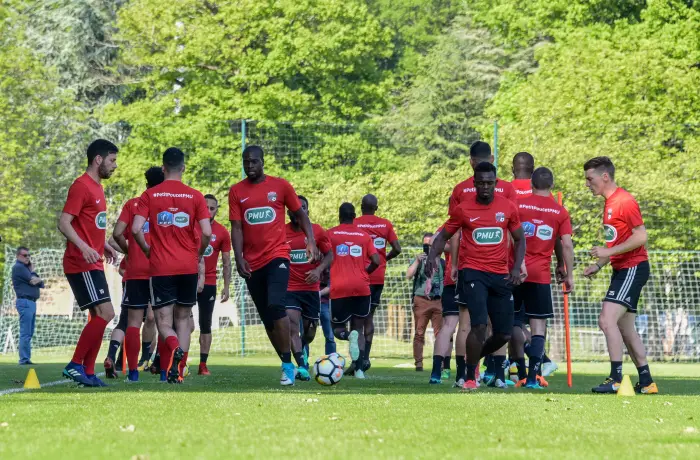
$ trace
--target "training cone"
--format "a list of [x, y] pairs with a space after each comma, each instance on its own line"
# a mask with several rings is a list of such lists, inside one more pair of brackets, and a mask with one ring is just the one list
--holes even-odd
[[625, 375], [617, 392], [617, 396], [628, 397], [635, 396], [635, 392], [629, 376], [630, 375]]
[[29, 369], [27, 376], [25, 380], [24, 387], [26, 389], [40, 389], [41, 387], [40, 383], [37, 376], [35, 369], [31, 368], [33, 369]]

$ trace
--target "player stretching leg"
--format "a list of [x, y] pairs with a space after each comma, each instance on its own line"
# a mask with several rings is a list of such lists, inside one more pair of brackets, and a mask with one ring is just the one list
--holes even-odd
[[226, 228], [215, 220], [218, 210], [218, 201], [214, 195], [208, 194], [204, 196], [207, 204], [212, 232], [211, 240], [204, 253], [204, 268], [205, 272], [200, 292], [198, 288], [197, 302], [199, 310], [199, 318], [200, 335], [199, 339], [200, 347], [200, 361], [197, 375], [211, 375], [207, 367], [207, 362], [212, 341], [212, 334], [211, 330], [213, 313], [217, 295], [217, 265], [220, 252], [221, 254], [223, 269], [224, 286], [221, 296], [221, 302], [225, 302], [229, 299], [232, 269], [230, 256], [231, 248], [231, 242], [230, 235]]
[[[209, 243], [212, 233], [206, 201], [200, 192], [182, 183], [182, 176], [185, 169], [185, 157], [183, 152], [176, 148], [168, 148], [163, 155], [164, 182], [157, 186], [147, 189], [140, 197], [131, 228], [133, 237], [150, 261], [150, 283], [151, 305], [155, 312], [157, 327], [165, 349], [161, 351], [161, 359], [165, 357], [166, 365], [160, 367], [168, 372], [166, 380], [170, 383], [182, 383], [181, 363], [186, 363], [191, 337], [191, 310], [196, 301], [200, 260]], [[148, 220], [151, 245], [146, 243], [143, 228]], [[198, 224], [201, 235], [195, 228]]]
[[[354, 220], [356, 226], [367, 233], [372, 237], [374, 246], [380, 258], [380, 265], [370, 276], [371, 311], [365, 320], [364, 330], [365, 340], [365, 354], [363, 362], [363, 372], [367, 372], [371, 366], [370, 355], [374, 332], [374, 314], [381, 302], [381, 297], [384, 286], [386, 267], [387, 262], [398, 256], [401, 252], [401, 247], [391, 222], [375, 215], [378, 208], [378, 201], [375, 195], [367, 194], [362, 198], [361, 207], [362, 215]], [[391, 247], [391, 251], [387, 255], [386, 248], [388, 242]], [[352, 367], [348, 372], [350, 376], [354, 370]]]
[[[574, 259], [571, 222], [567, 210], [552, 200], [551, 191], [553, 184], [553, 174], [548, 168], [540, 167], [532, 173], [532, 195], [518, 201], [518, 210], [527, 244], [525, 261], [528, 275], [527, 281], [516, 287], [513, 293], [516, 315], [520, 313], [529, 320], [532, 335], [530, 347], [529, 370], [525, 372], [524, 357], [524, 342], [515, 343], [512, 356], [518, 363], [518, 382], [515, 386], [539, 389], [547, 385], [546, 380], [538, 375], [545, 345], [547, 319], [553, 317], [550, 266], [556, 240], [560, 239], [563, 249], [566, 275], [564, 282], [568, 293], [573, 289], [573, 265]], [[512, 335], [522, 333], [517, 324]]]
[[[475, 168], [474, 182], [476, 190], [476, 197], [466, 198], [451, 210], [450, 218], [436, 238], [426, 264], [426, 273], [432, 273], [434, 266], [434, 257], [444, 251], [446, 241], [461, 228], [465, 251], [460, 251], [460, 271], [458, 293], [460, 299], [466, 302], [471, 321], [471, 329], [467, 338], [467, 366], [465, 390], [476, 390], [476, 368], [481, 357], [498, 350], [509, 342], [513, 324], [512, 286], [521, 284], [520, 269], [525, 255], [526, 245], [517, 210], [512, 201], [494, 194], [497, 182], [495, 166], [484, 161]], [[515, 261], [509, 272], [508, 241], [506, 231], [510, 233], [515, 243]], [[486, 340], [486, 325], [490, 316], [494, 334]], [[497, 375], [495, 387], [506, 388], [504, 375]], [[497, 372], [503, 373], [502, 365], [505, 357], [495, 356], [497, 363]]]
[[290, 247], [285, 238], [285, 207], [294, 215], [307, 239], [306, 245], [307, 259], [312, 262], [320, 259], [311, 223], [300, 202], [294, 189], [288, 182], [281, 178], [264, 175], [264, 153], [260, 146], [250, 145], [243, 151], [243, 166], [247, 178], [232, 186], [229, 192], [229, 207], [231, 226], [231, 236], [238, 274], [245, 279], [249, 291], [272, 345], [282, 361], [282, 376], [280, 381], [281, 385], [294, 385], [296, 369], [291, 360], [290, 322], [285, 310], [289, 273], [289, 257]]
[[[309, 262], [306, 251], [305, 235], [295, 214], [288, 211], [290, 223], [285, 226], [286, 235], [285, 239], [291, 248], [290, 257], [290, 270], [288, 287], [286, 299], [286, 313], [290, 320], [291, 348], [298, 367], [296, 377], [306, 381], [310, 380], [308, 369], [308, 361], [304, 354], [302, 339], [304, 344], [309, 344], [314, 340], [318, 323], [320, 319], [320, 279], [324, 270], [329, 267], [332, 260], [332, 254], [330, 242], [324, 229], [319, 224], [312, 224], [315, 239], [318, 247], [324, 257], [320, 263]], [[298, 195], [303, 210], [308, 216], [308, 201], [304, 196]]]
[[[365, 379], [361, 364], [364, 360], [365, 346], [365, 335], [363, 330], [366, 318], [371, 311], [370, 274], [380, 265], [380, 259], [370, 236], [354, 225], [355, 209], [351, 203], [343, 203], [339, 210], [339, 225], [327, 231], [334, 252], [330, 275], [331, 281], [330, 299], [331, 317], [335, 338], [350, 341], [349, 353], [355, 368], [354, 377]], [[351, 324], [351, 331], [347, 331], [346, 324], [349, 320]]]
[[74, 181], [69, 190], [66, 201], [58, 222], [58, 228], [67, 240], [63, 261], [64, 272], [77, 302], [81, 310], [89, 310], [92, 319], [87, 323], [80, 335], [73, 357], [63, 371], [63, 375], [85, 386], [106, 386], [95, 374], [94, 366], [101, 346], [104, 332], [107, 325], [114, 317], [114, 311], [104, 273], [103, 256], [110, 262], [115, 258], [117, 253], [105, 240], [107, 220], [105, 195], [100, 181], [109, 178], [117, 167], [117, 147], [109, 141], [100, 139], [91, 143], [87, 150], [88, 166], [86, 172]]
[[595, 196], [603, 196], [605, 200], [603, 219], [606, 247], [593, 247], [590, 254], [598, 260], [584, 270], [584, 275], [589, 277], [594, 275], [608, 263], [612, 265], [613, 271], [609, 288], [603, 301], [599, 321], [599, 325], [606, 338], [611, 364], [610, 376], [600, 385], [591, 390], [595, 393], [617, 393], [622, 379], [622, 349], [623, 341], [638, 371], [639, 380], [635, 387], [636, 392], [644, 394], [655, 394], [659, 391], [651, 376], [644, 346], [635, 328], [635, 321], [637, 306], [642, 290], [648, 279], [650, 270], [646, 248], [647, 234], [638, 203], [630, 193], [616, 185], [614, 177], [616, 168], [608, 157], [595, 157], [584, 164], [587, 186]]

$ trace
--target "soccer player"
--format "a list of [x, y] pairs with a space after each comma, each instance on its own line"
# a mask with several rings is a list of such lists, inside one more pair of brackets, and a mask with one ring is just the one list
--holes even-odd
[[[151, 304], [155, 314], [157, 327], [165, 349], [161, 351], [161, 357], [166, 356], [167, 382], [172, 383], [182, 383], [180, 362], [186, 363], [191, 339], [191, 308], [196, 304], [199, 263], [209, 243], [212, 233], [206, 201], [200, 192], [182, 183], [182, 178], [185, 168], [185, 155], [179, 148], [170, 147], [163, 154], [163, 168], [165, 179], [160, 185], [147, 189], [140, 197], [131, 228], [133, 237], [150, 261], [150, 284]], [[149, 221], [150, 245], [145, 240], [143, 227]], [[195, 230], [195, 225], [200, 227], [201, 234]]]
[[599, 325], [606, 338], [611, 364], [611, 373], [602, 384], [592, 389], [593, 393], [617, 393], [622, 379], [622, 348], [623, 342], [637, 368], [639, 376], [635, 389], [639, 394], [658, 394], [658, 388], [651, 375], [644, 346], [635, 328], [635, 320], [638, 302], [643, 288], [649, 278], [650, 270], [646, 248], [647, 234], [638, 203], [630, 193], [615, 184], [615, 167], [608, 157], [596, 157], [587, 161], [584, 166], [586, 185], [595, 196], [602, 196], [606, 199], [603, 214], [604, 235], [606, 247], [593, 247], [590, 252], [598, 260], [584, 270], [584, 276], [592, 277], [610, 262], [613, 270], [610, 285], [602, 304], [602, 308], [599, 318]]
[[[128, 371], [127, 382], [137, 382], [139, 378], [139, 367], [140, 361], [138, 357], [141, 325], [148, 315], [150, 300], [150, 289], [149, 285], [150, 271], [150, 264], [146, 256], [131, 235], [130, 229], [140, 199], [136, 197], [126, 202], [114, 227], [112, 237], [126, 256], [125, 272], [123, 278], [124, 284], [121, 313], [119, 323], [125, 334], [115, 335], [119, 327], [114, 330], [110, 342], [108, 355], [104, 362], [105, 373], [108, 378], [116, 378], [115, 368], [114, 364], [116, 349], [126, 337], [126, 349]], [[151, 167], [145, 172], [146, 188], [149, 189], [160, 184], [164, 181], [164, 174], [161, 167]], [[147, 244], [150, 244], [149, 221], [144, 222], [143, 231]], [[148, 331], [144, 329], [144, 339]]]
[[226, 228], [215, 220], [219, 205], [217, 199], [214, 195], [208, 194], [204, 196], [210, 217], [210, 223], [212, 231], [211, 240], [204, 253], [204, 277], [202, 289], [197, 296], [197, 302], [199, 310], [200, 344], [200, 361], [197, 375], [212, 375], [206, 366], [212, 341], [212, 334], [211, 330], [213, 313], [217, 295], [217, 266], [219, 257], [221, 253], [224, 286], [221, 295], [221, 302], [226, 302], [230, 296], [230, 288], [232, 271], [230, 254], [231, 250], [231, 243], [230, 234]]
[[[295, 214], [288, 210], [290, 223], [285, 226], [286, 234], [285, 239], [291, 248], [290, 257], [290, 269], [288, 286], [286, 298], [286, 312], [290, 322], [291, 348], [298, 367], [296, 377], [306, 381], [310, 380], [308, 369], [308, 359], [304, 355], [304, 344], [308, 345], [314, 340], [321, 310], [320, 295], [320, 280], [325, 269], [329, 267], [332, 260], [332, 254], [330, 242], [324, 229], [319, 224], [312, 224], [315, 240], [319, 249], [324, 256], [321, 262], [310, 262], [307, 256], [306, 247], [306, 237]], [[304, 196], [298, 195], [303, 211], [308, 215], [308, 201]]]
[[110, 178], [117, 166], [117, 147], [107, 140], [99, 139], [92, 142], [87, 149], [87, 168], [85, 173], [75, 180], [69, 189], [65, 205], [58, 221], [58, 228], [67, 240], [63, 261], [64, 272], [77, 302], [81, 310], [89, 310], [91, 318], [82, 331], [72, 358], [63, 371], [63, 375], [85, 386], [107, 386], [95, 374], [94, 365], [100, 349], [105, 328], [115, 315], [104, 271], [103, 255], [109, 263], [116, 257], [117, 253], [106, 241], [105, 237], [107, 222], [106, 203], [101, 181]]
[[[391, 222], [375, 215], [378, 208], [378, 201], [375, 195], [367, 194], [362, 198], [361, 207], [362, 215], [354, 220], [355, 225], [366, 232], [372, 237], [374, 246], [380, 258], [380, 265], [370, 276], [371, 311], [365, 320], [364, 330], [365, 338], [365, 351], [363, 363], [363, 371], [366, 372], [371, 367], [370, 355], [374, 331], [374, 313], [380, 304], [381, 296], [384, 286], [386, 267], [387, 262], [398, 256], [401, 252], [401, 247]], [[391, 247], [391, 251], [387, 255], [386, 248], [388, 243]]]
[[[521, 309], [529, 322], [532, 336], [529, 349], [529, 370], [525, 372], [524, 342], [518, 342], [512, 356], [518, 363], [518, 380], [517, 387], [540, 389], [545, 381], [537, 378], [544, 351], [547, 319], [553, 317], [550, 267], [556, 239], [561, 239], [567, 276], [563, 279], [568, 293], [574, 287], [573, 272], [574, 259], [571, 222], [567, 210], [551, 199], [551, 191], [553, 184], [553, 174], [548, 168], [540, 167], [533, 172], [531, 181], [532, 185], [532, 195], [518, 200], [518, 209], [526, 242], [526, 256], [525, 260], [528, 276], [527, 280], [513, 290], [516, 317]], [[522, 334], [519, 325], [515, 325], [513, 335]]]
[[[451, 210], [450, 217], [435, 239], [426, 263], [426, 274], [430, 274], [435, 268], [434, 258], [443, 251], [446, 243], [457, 231], [461, 229], [464, 250], [460, 250], [458, 293], [460, 301], [466, 302], [471, 324], [471, 329], [467, 338], [467, 357], [465, 391], [477, 390], [476, 371], [481, 356], [495, 352], [509, 342], [513, 326], [513, 308], [511, 290], [521, 282], [521, 266], [526, 252], [525, 241], [517, 210], [512, 201], [495, 194], [497, 181], [495, 168], [489, 161], [476, 165], [474, 177], [476, 195], [472, 198], [465, 198]], [[503, 364], [506, 356], [494, 356], [496, 370], [495, 387], [506, 388]], [[508, 239], [506, 233], [510, 234], [515, 244], [515, 260], [509, 271]], [[487, 321], [490, 317], [493, 334], [486, 340]]]
[[289, 245], [285, 239], [285, 207], [295, 216], [306, 237], [307, 258], [311, 261], [321, 260], [311, 223], [291, 185], [282, 178], [265, 175], [264, 170], [264, 153], [262, 147], [251, 145], [243, 151], [243, 167], [247, 178], [232, 186], [229, 192], [229, 218], [231, 222], [231, 233], [237, 271], [246, 281], [248, 289], [271, 342], [282, 362], [282, 376], [280, 382], [283, 386], [294, 385], [296, 369], [291, 360], [291, 345], [290, 322], [286, 312], [286, 296], [289, 278]]
[[[331, 282], [330, 298], [331, 318], [336, 338], [349, 341], [349, 353], [355, 369], [354, 376], [360, 379], [365, 379], [361, 364], [364, 360], [365, 344], [365, 335], [364, 331], [365, 319], [371, 312], [370, 274], [377, 269], [381, 261], [371, 237], [354, 225], [355, 209], [351, 203], [343, 203], [339, 209], [339, 225], [328, 230], [328, 234], [334, 253], [330, 274]], [[351, 331], [347, 331], [346, 324], [350, 320]]]

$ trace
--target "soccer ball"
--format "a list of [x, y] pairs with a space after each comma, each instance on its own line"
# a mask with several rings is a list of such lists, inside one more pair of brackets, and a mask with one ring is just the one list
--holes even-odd
[[340, 367], [344, 369], [346, 365], [346, 361], [344, 357], [341, 355], [335, 352], [332, 353], [327, 356], [332, 357], [337, 360], [340, 365]]
[[335, 354], [321, 356], [314, 364], [314, 378], [319, 384], [328, 386], [337, 384], [342, 378], [344, 373], [342, 363], [345, 360], [337, 354]]

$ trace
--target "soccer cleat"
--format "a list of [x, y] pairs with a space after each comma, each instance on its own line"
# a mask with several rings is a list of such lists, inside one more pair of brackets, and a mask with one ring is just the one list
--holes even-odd
[[71, 362], [63, 369], [62, 375], [82, 385], [87, 386], [92, 386], [92, 381], [85, 375], [84, 366]]
[[592, 388], [592, 393], [607, 394], [616, 394], [620, 386], [620, 382], [616, 382], [613, 378], [607, 377], [605, 381], [596, 387]]
[[367, 372], [371, 367], [371, 361], [368, 359], [364, 359], [362, 365], [362, 370], [363, 372]]
[[542, 363], [542, 374], [545, 378], [551, 375], [557, 370], [558, 370], [558, 366], [555, 362], [551, 361], [547, 361], [549, 362]]
[[165, 370], [161, 370], [160, 373], [160, 382], [163, 383], [167, 382], [167, 373]]
[[107, 357], [104, 361], [104, 366], [106, 378], [110, 379], [114, 379], [118, 378], [115, 367], [114, 363], [111, 358]]
[[356, 329], [349, 334], [349, 353], [352, 361], [357, 361], [360, 355], [360, 351], [358, 343], [359, 333]]
[[356, 370], [354, 377], [358, 379], [364, 379], [366, 378], [363, 371], [361, 369], [357, 369], [359, 370]]
[[475, 380], [467, 380], [463, 385], [462, 390], [463, 388], [463, 391], [469, 392], [477, 390], [478, 388], [477, 384]]
[[96, 387], [106, 387], [109, 386], [95, 375], [87, 375], [86, 373], [86, 376], [91, 383], [89, 386]]
[[202, 375], [207, 376], [211, 375], [211, 374], [207, 367], [206, 363], [200, 363], [199, 366], [198, 371], [198, 375]]
[[130, 370], [129, 369], [127, 379], [124, 381], [127, 383], [138, 383], [139, 381], [139, 373], [138, 369], [136, 370]]
[[513, 387], [515, 386], [515, 382], [513, 380], [507, 379], [506, 379], [504, 383], [509, 387]]
[[140, 371], [147, 371], [150, 367], [150, 361], [147, 359], [149, 358], [142, 358], [139, 362], [137, 368]]
[[454, 382], [453, 387], [454, 388], [463, 388], [465, 381], [463, 378], [461, 378]]
[[500, 379], [496, 378], [497, 379], [494, 379], [493, 383], [488, 385], [490, 387], [498, 388], [500, 389], [504, 389], [508, 388], [508, 384]]
[[636, 383], [634, 387], [635, 393], [642, 394], [658, 394], [659, 392], [658, 388], [655, 382], [653, 382], [647, 386], [644, 387], [643, 388], [639, 382], [637, 383]]
[[526, 389], [529, 389], [542, 390], [545, 388], [541, 386], [536, 382], [532, 383], [527, 383], [525, 386]]
[[177, 347], [173, 352], [171, 360], [171, 365], [168, 372], [167, 377], [167, 382], [173, 384], [178, 383], [182, 383], [183, 378], [180, 376], [179, 367], [180, 362], [184, 359], [184, 352], [181, 347]]
[[542, 387], [544, 388], [549, 386], [548, 382], [543, 376], [539, 375], [538, 375], [536, 379], [537, 383]]
[[296, 371], [296, 378], [302, 381], [310, 381], [311, 378], [308, 370], [303, 367], [298, 367]]
[[515, 386], [517, 388], [519, 388], [526, 387], [527, 381], [527, 379], [522, 379], [516, 383]]
[[444, 380], [449, 380], [451, 374], [450, 369], [443, 369], [441, 373], [441, 379]]
[[429, 384], [441, 384], [442, 382], [443, 381], [439, 378], [432, 376], [431, 377], [429, 381]]
[[293, 386], [295, 383], [295, 379], [296, 367], [291, 363], [282, 363], [282, 375], [279, 383], [283, 386]]
[[482, 383], [483, 383], [488, 386], [492, 386], [496, 379], [496, 378], [495, 374], [488, 374], [484, 373], [482, 379]]

